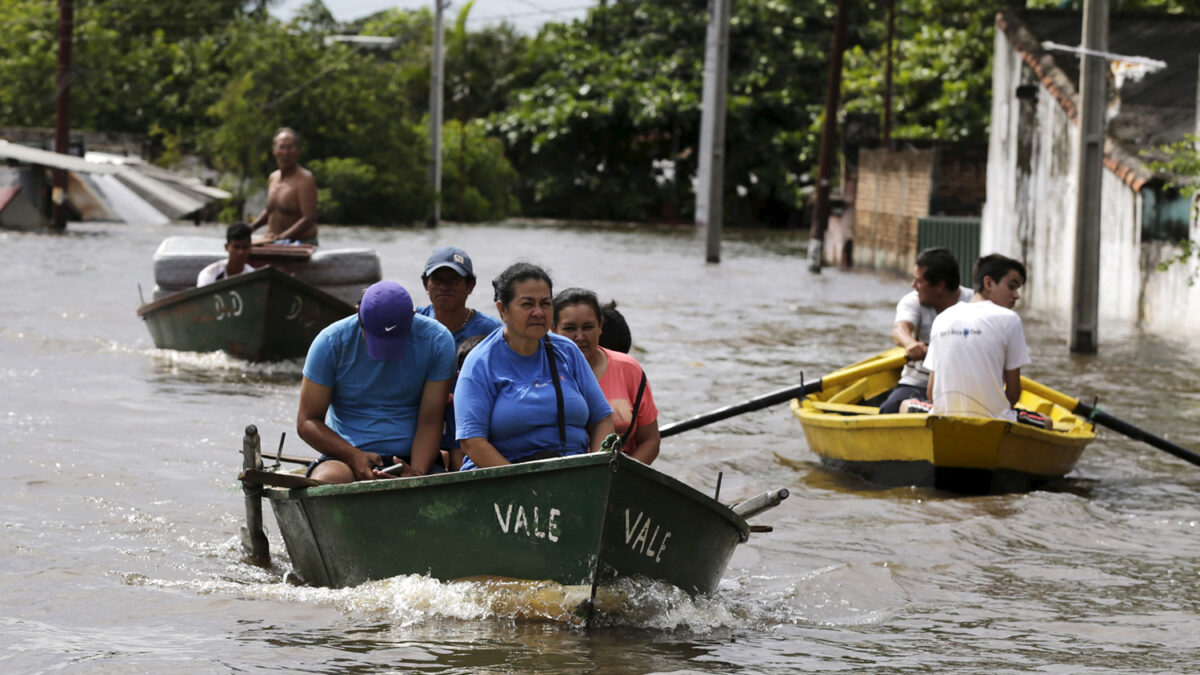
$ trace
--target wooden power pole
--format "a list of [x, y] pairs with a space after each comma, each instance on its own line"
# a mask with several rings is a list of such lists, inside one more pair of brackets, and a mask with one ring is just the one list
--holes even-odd
[[444, 43], [444, 10], [448, 3], [444, 0], [435, 0], [435, 18], [433, 31], [430, 100], [430, 169], [429, 182], [434, 196], [427, 225], [432, 228], [438, 226], [441, 217], [442, 155], [441, 151], [443, 108]]
[[[70, 79], [73, 21], [73, 7], [72, 0], [59, 0], [58, 53], [56, 114], [55, 153], [69, 154], [69, 128]], [[54, 169], [51, 211], [51, 222], [54, 229], [61, 231], [66, 229], [68, 209], [67, 199], [68, 181], [67, 171], [63, 169]]]
[[835, 26], [829, 65], [829, 72], [825, 113], [819, 152], [818, 181], [814, 204], [809, 246], [809, 271], [820, 274], [822, 264], [825, 233], [830, 210], [829, 206], [838, 115], [842, 74], [842, 59], [844, 47], [847, 17], [846, 0], [837, 0]]
[[1107, 51], [1108, 15], [1108, 0], [1085, 0], [1083, 18], [1083, 51], [1081, 55], [1080, 138], [1077, 173], [1075, 263], [1070, 352], [1092, 354], [1098, 352], [1098, 319], [1100, 244], [1100, 217], [1107, 94], [1106, 57], [1094, 53]]
[[709, 0], [709, 19], [706, 40], [698, 178], [696, 193], [695, 220], [697, 226], [706, 228], [706, 262], [719, 263], [721, 231], [723, 219], [723, 172], [725, 161], [725, 130], [728, 54], [728, 34], [731, 0]]

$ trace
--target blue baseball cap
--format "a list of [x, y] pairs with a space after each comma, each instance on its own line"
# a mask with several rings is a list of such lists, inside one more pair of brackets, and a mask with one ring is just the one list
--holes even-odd
[[427, 277], [437, 270], [443, 267], [449, 267], [461, 276], [467, 278], [474, 277], [472, 261], [465, 251], [460, 248], [452, 246], [444, 246], [436, 249], [427, 260], [424, 271], [423, 276]]
[[402, 358], [413, 321], [413, 305], [410, 295], [404, 287], [398, 283], [390, 281], [382, 281], [374, 284], [365, 291], [360, 303], [359, 316], [364, 332], [369, 358], [376, 360], [398, 360]]

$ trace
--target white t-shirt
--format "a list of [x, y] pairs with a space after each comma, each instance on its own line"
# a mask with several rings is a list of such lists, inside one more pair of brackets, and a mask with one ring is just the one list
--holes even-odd
[[[200, 271], [197, 278], [196, 286], [199, 287], [210, 284], [225, 276], [226, 260], [220, 260], [207, 266]], [[242, 274], [256, 271], [257, 268], [245, 263]]]
[[1013, 311], [988, 301], [955, 304], [938, 315], [932, 325], [928, 352], [924, 360], [924, 367], [935, 373], [931, 414], [958, 415], [999, 418], [1016, 421], [1016, 414], [1005, 395], [1003, 373], [1031, 363], [1020, 317]]
[[[930, 337], [930, 330], [937, 313], [934, 307], [920, 305], [917, 290], [911, 290], [897, 303], [894, 324], [903, 321], [910, 323], [915, 327], [914, 334], [917, 340], [928, 345]], [[925, 387], [929, 379], [929, 372], [923, 365], [922, 361], [918, 360], [905, 364], [898, 384]], [[973, 289], [960, 286], [960, 302], [970, 302], [974, 295]]]

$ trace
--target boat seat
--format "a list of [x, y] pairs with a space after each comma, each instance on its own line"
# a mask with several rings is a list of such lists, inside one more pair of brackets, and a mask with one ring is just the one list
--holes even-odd
[[813, 402], [813, 407], [822, 412], [845, 415], [878, 415], [880, 410], [876, 407], [830, 402]]
[[847, 386], [834, 394], [827, 399], [826, 403], [837, 404], [846, 404], [861, 400], [868, 386], [868, 380], [864, 377]]

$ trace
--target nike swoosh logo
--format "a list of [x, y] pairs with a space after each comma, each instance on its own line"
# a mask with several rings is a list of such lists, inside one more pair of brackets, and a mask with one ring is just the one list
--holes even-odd
[[393, 326], [385, 327], [384, 330], [386, 332], [390, 332], [394, 330], [394, 329], [398, 327], [394, 325]]

